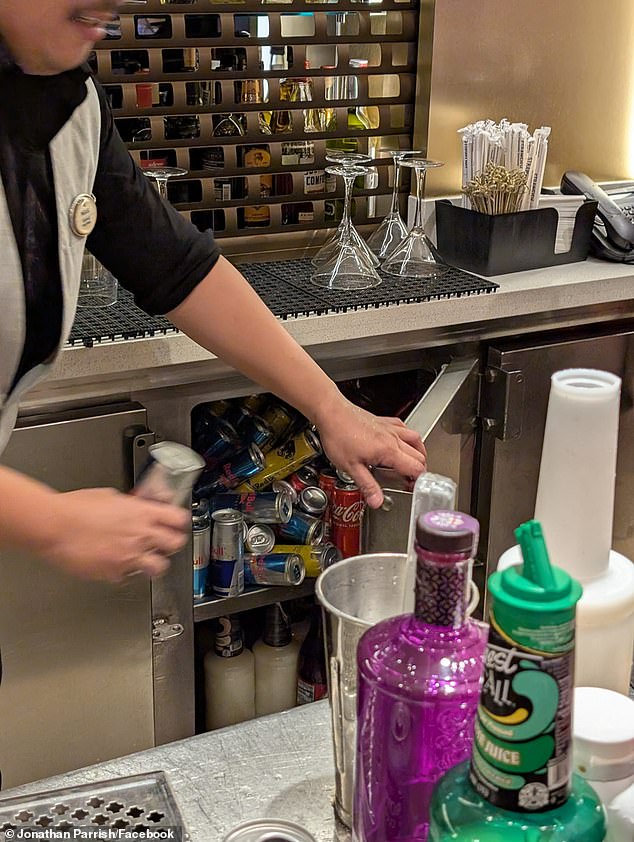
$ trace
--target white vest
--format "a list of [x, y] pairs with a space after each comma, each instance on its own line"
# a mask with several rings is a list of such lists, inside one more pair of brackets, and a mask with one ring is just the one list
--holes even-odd
[[81, 105], [76, 108], [69, 120], [51, 141], [50, 150], [54, 176], [59, 238], [58, 243], [59, 264], [63, 296], [63, 321], [59, 346], [50, 358], [24, 375], [9, 394], [23, 351], [25, 336], [25, 299], [21, 263], [14, 235], [3, 184], [0, 178], [0, 453], [4, 449], [13, 429], [21, 396], [49, 372], [68, 336], [74, 319], [81, 271], [81, 264], [86, 238], [75, 234], [71, 228], [69, 212], [74, 199], [81, 193], [92, 193], [98, 163], [101, 125], [100, 105], [93, 80], [87, 79], [88, 95]]

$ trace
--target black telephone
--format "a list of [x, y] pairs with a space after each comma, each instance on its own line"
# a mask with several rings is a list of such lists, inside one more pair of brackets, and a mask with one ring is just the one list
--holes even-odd
[[565, 194], [582, 194], [598, 203], [597, 213], [593, 229], [591, 251], [596, 257], [617, 262], [634, 263], [634, 183], [630, 192], [621, 191], [614, 198], [583, 173], [576, 171], [567, 171], [562, 177], [561, 192]]

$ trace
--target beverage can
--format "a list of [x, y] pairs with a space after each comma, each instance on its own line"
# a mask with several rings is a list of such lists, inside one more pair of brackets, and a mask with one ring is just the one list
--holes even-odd
[[319, 475], [316, 469], [309, 465], [305, 465], [288, 478], [288, 482], [295, 488], [298, 493], [308, 487], [317, 485]]
[[263, 468], [259, 472], [255, 473], [237, 487], [237, 491], [260, 490], [277, 480], [286, 478], [321, 453], [321, 446], [315, 434], [310, 430], [305, 430], [265, 455]]
[[264, 456], [258, 446], [251, 443], [247, 448], [235, 454], [231, 459], [220, 466], [220, 471], [215, 483], [215, 490], [219, 491], [223, 489], [233, 489], [243, 481], [260, 473], [264, 466]]
[[262, 415], [264, 421], [272, 431], [274, 444], [279, 443], [286, 435], [291, 428], [294, 420], [293, 416], [287, 408], [278, 403], [274, 403], [267, 408]]
[[250, 417], [244, 421], [240, 427], [240, 432], [244, 440], [247, 442], [255, 444], [265, 453], [272, 448], [274, 437], [273, 432], [263, 419], [255, 415], [250, 415]]
[[265, 524], [253, 524], [247, 528], [244, 540], [245, 550], [251, 553], [263, 555], [271, 552], [275, 544], [275, 535], [272, 529]]
[[274, 552], [279, 553], [291, 553], [299, 555], [303, 559], [307, 578], [316, 578], [326, 569], [333, 564], [341, 560], [342, 557], [340, 551], [331, 543], [323, 542], [325, 543], [306, 545], [294, 545], [276, 544], [274, 547]]
[[288, 492], [280, 489], [279, 491], [261, 492], [235, 492], [213, 494], [209, 499], [209, 504], [212, 511], [225, 508], [231, 508], [242, 512], [245, 520], [261, 523], [281, 523], [288, 522], [292, 513], [292, 505], [291, 498]]
[[245, 555], [244, 562], [244, 571], [245, 583], [249, 585], [258, 584], [276, 586], [299, 586], [305, 578], [305, 569], [304, 562], [300, 555], [291, 553], [270, 553], [262, 554], [254, 553]]
[[335, 485], [332, 496], [331, 511], [331, 525], [332, 529], [331, 536], [332, 541], [340, 551], [343, 558], [358, 555], [361, 551], [361, 524], [364, 508], [364, 501], [360, 491], [356, 485], [338, 481]]
[[281, 524], [276, 528], [280, 537], [299, 544], [318, 544], [322, 541], [323, 535], [323, 522], [319, 519], [303, 512], [295, 510], [287, 524]]
[[320, 472], [318, 482], [318, 487], [325, 491], [328, 501], [328, 505], [326, 510], [323, 515], [324, 527], [324, 541], [329, 542], [332, 536], [331, 512], [332, 506], [332, 495], [337, 481], [337, 477], [333, 469], [327, 468]]
[[298, 502], [300, 508], [306, 513], [316, 517], [319, 517], [324, 514], [328, 506], [328, 499], [324, 490], [316, 486], [308, 486], [300, 491]]
[[207, 583], [208, 571], [210, 561], [211, 523], [207, 501], [202, 500], [192, 504], [192, 546], [193, 568], [193, 598], [201, 598], [205, 596]]
[[213, 471], [235, 450], [239, 448], [239, 437], [233, 426], [222, 418], [215, 418], [206, 425], [201, 444], [203, 451], [203, 457], [205, 461], [206, 471]]
[[212, 513], [213, 526], [211, 556], [211, 582], [213, 591], [216, 595], [224, 597], [231, 597], [239, 595], [244, 589], [244, 578], [243, 561], [244, 555], [243, 532], [243, 517], [240, 511], [232, 509], [221, 509]]
[[282, 492], [288, 495], [293, 506], [298, 503], [298, 495], [296, 489], [286, 480], [278, 480], [273, 482], [271, 486], [272, 490], [276, 492]]
[[221, 842], [316, 842], [315, 837], [304, 828], [292, 822], [279, 819], [259, 819], [244, 823], [230, 831]]

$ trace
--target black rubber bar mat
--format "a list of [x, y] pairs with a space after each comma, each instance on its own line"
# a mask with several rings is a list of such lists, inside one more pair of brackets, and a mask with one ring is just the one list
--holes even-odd
[[[376, 287], [358, 291], [333, 291], [314, 286], [309, 282], [313, 269], [309, 259], [240, 264], [239, 268], [273, 313], [280, 319], [375, 308], [402, 303], [412, 303], [493, 292], [498, 288], [497, 284], [451, 267], [439, 279], [419, 280], [409, 278], [395, 278], [381, 273], [383, 283]], [[107, 308], [79, 308], [67, 345], [91, 347], [98, 343], [149, 337], [178, 332], [163, 316], [149, 316], [135, 305], [131, 294], [120, 287], [118, 301]]]

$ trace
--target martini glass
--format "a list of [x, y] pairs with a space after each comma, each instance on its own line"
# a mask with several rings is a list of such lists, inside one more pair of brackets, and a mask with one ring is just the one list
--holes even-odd
[[[376, 269], [381, 263], [370, 250], [365, 242], [354, 227], [350, 231], [344, 229], [343, 218], [340, 225], [326, 241], [312, 259], [313, 265], [317, 267], [330, 263], [335, 259], [342, 243], [350, 236], [354, 240], [359, 251], [365, 254], [367, 259]], [[369, 155], [362, 153], [351, 153], [340, 150], [327, 150], [325, 160], [334, 164], [341, 169], [357, 168], [357, 175], [365, 175], [365, 169], [362, 168], [373, 159]], [[326, 168], [326, 172], [333, 173], [334, 168]]]
[[337, 175], [343, 178], [345, 191], [343, 216], [338, 229], [338, 235], [331, 258], [323, 260], [316, 265], [311, 280], [315, 285], [329, 289], [342, 290], [359, 290], [375, 286], [381, 283], [381, 278], [377, 273], [373, 264], [372, 255], [354, 227], [351, 216], [351, 208], [353, 187], [356, 177], [366, 174], [363, 166], [350, 166], [336, 165], [325, 168], [327, 173]]
[[407, 236], [385, 261], [382, 268], [385, 273], [390, 275], [415, 279], [421, 279], [438, 277], [446, 272], [448, 267], [436, 258], [431, 244], [425, 233], [423, 226], [423, 203], [426, 173], [428, 169], [443, 166], [442, 162], [432, 160], [416, 156], [402, 159], [400, 165], [414, 168], [416, 179], [416, 209], [413, 227]]
[[148, 178], [153, 179], [157, 190], [160, 196], [167, 201], [168, 200], [167, 191], [167, 184], [169, 179], [175, 177], [183, 176], [187, 174], [188, 170], [178, 167], [169, 167], [151, 167], [141, 170]]
[[406, 156], [422, 155], [420, 151], [407, 151], [388, 149], [380, 151], [388, 151], [393, 159], [394, 172], [393, 189], [390, 210], [379, 226], [367, 240], [367, 244], [371, 251], [381, 260], [386, 260], [408, 235], [408, 228], [400, 213], [399, 204], [399, 195], [401, 163]]

